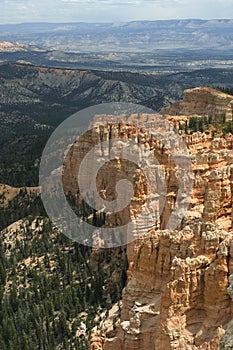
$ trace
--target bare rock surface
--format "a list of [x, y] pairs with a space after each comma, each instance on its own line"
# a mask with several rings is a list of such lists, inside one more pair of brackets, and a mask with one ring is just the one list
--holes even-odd
[[185, 90], [183, 96], [183, 100], [176, 102], [163, 111], [170, 115], [186, 115], [190, 116], [197, 115], [201, 116], [206, 115], [216, 116], [220, 117], [226, 114], [226, 120], [232, 120], [233, 110], [233, 96], [226, 94], [215, 89], [210, 87], [203, 86], [192, 89]]
[[[146, 134], [143, 128], [135, 129], [133, 125], [122, 124], [115, 128], [110, 124], [104, 127], [100, 123], [79, 142], [83, 144], [75, 144], [67, 155], [64, 171], [63, 182], [67, 192], [77, 193], [78, 189], [74, 174], [78, 172], [80, 164], [84, 156], [94, 146], [106, 140], [112, 148], [111, 138], [113, 133], [125, 144], [134, 138], [141, 148], [152, 149], [159, 163], [157, 166], [155, 191], [166, 179], [166, 200], [162, 212], [160, 212], [160, 202], [153, 202], [148, 216], [152, 215], [154, 222], [153, 228], [136, 240], [127, 245], [128, 271], [128, 280], [122, 296], [121, 316], [114, 328], [109, 331], [103, 327], [102, 332], [94, 332], [90, 341], [90, 349], [109, 350], [218, 350], [221, 337], [221, 345], [225, 338], [231, 345], [231, 330], [223, 336], [233, 316], [233, 303], [229, 293], [229, 276], [233, 274], [232, 205], [233, 181], [233, 137], [230, 133], [224, 137], [199, 132], [182, 136], [191, 154], [194, 183], [191, 202], [183, 220], [174, 231], [166, 230], [166, 224], [175, 208], [179, 185], [177, 169], [170, 160], [168, 150], [162, 148], [162, 144]], [[104, 197], [111, 201], [115, 198], [114, 188], [118, 180], [125, 177], [134, 183], [134, 195], [126, 212], [107, 217], [106, 224], [117, 225], [132, 219], [138, 215], [148, 196], [146, 181], [142, 173], [131, 164], [118, 159], [100, 169], [97, 179], [97, 187]], [[102, 157], [105, 150], [100, 148], [96, 155], [97, 160]], [[148, 165], [152, 166], [153, 162], [148, 158]], [[184, 190], [184, 200], [187, 195]]]

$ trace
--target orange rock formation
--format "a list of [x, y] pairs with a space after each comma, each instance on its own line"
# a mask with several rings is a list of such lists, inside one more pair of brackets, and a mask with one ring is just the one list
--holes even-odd
[[[233, 317], [233, 303], [229, 293], [229, 276], [233, 274], [233, 242], [232, 238], [233, 228], [232, 222], [233, 218], [232, 200], [233, 188], [233, 137], [230, 133], [224, 138], [199, 132], [183, 136], [192, 158], [194, 181], [191, 203], [181, 224], [173, 231], [166, 230], [166, 223], [174, 208], [178, 190], [178, 183], [176, 170], [169, 157], [167, 150], [163, 149], [162, 145], [144, 132], [142, 127], [136, 130], [134, 126], [124, 125], [112, 127], [111, 123], [104, 127], [100, 124], [87, 134], [83, 140], [73, 146], [67, 156], [63, 180], [66, 191], [77, 192], [77, 183], [73, 174], [77, 174], [82, 157], [99, 142], [110, 140], [113, 134], [121, 138], [121, 142], [125, 142], [136, 137], [141, 146], [154, 150], [154, 154], [159, 162], [156, 182], [158, 187], [163, 176], [166, 180], [167, 190], [165, 207], [154, 223], [154, 227], [146, 235], [127, 245], [127, 255], [129, 264], [127, 284], [122, 294], [122, 307], [120, 321], [116, 328], [106, 332], [106, 338], [101, 334], [93, 334], [90, 340], [90, 349], [111, 350], [217, 350], [222, 336]], [[108, 218], [110, 225], [121, 224], [125, 219], [136, 217], [148, 194], [145, 179], [134, 167], [118, 159], [100, 170], [97, 179], [97, 187], [104, 197], [113, 200], [115, 194], [112, 187], [123, 175], [134, 183], [134, 197], [125, 214]], [[173, 115], [175, 111], [183, 114], [214, 113], [226, 111], [230, 113], [231, 97], [222, 93], [215, 94], [215, 89], [201, 88], [203, 94], [200, 99], [200, 88], [184, 92], [184, 102], [179, 102], [169, 108]], [[158, 207], [152, 205], [149, 215], [158, 211]], [[100, 149], [97, 157], [101, 157], [103, 150]]]
[[200, 116], [208, 115], [221, 117], [226, 114], [226, 120], [232, 120], [233, 112], [233, 96], [223, 93], [217, 90], [210, 87], [199, 87], [197, 88], [185, 90], [183, 96], [183, 100], [176, 102], [166, 109], [165, 108], [164, 113], [171, 115], [186, 115], [190, 116], [197, 115], [202, 115]]

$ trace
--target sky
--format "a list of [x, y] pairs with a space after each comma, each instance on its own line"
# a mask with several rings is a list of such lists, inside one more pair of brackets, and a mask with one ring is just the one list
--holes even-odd
[[133, 20], [179, 19], [180, 18], [200, 18], [204, 19], [223, 18], [233, 18], [233, 0], [140, 0], [50, 0], [0, 0], [0, 24], [12, 23], [33, 22], [78, 22], [82, 21], [91, 22], [121, 22]]

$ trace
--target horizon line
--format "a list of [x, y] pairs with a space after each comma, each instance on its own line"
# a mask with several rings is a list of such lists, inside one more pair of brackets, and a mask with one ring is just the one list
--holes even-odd
[[206, 18], [190, 17], [186, 17], [184, 18], [180, 18], [160, 19], [149, 20], [145, 19], [137, 19], [122, 21], [99, 21], [101, 22], [83, 20], [75, 21], [67, 21], [63, 22], [55, 21], [47, 21], [43, 22], [39, 21], [18, 22], [6, 23], [0, 23], [0, 26], [4, 26], [4, 25], [8, 26], [21, 25], [44, 24], [60, 24], [58, 25], [65, 24], [123, 24], [137, 22], [158, 22], [179, 21], [185, 21], [189, 20], [204, 21], [229, 21], [233, 20], [233, 16], [232, 18]]

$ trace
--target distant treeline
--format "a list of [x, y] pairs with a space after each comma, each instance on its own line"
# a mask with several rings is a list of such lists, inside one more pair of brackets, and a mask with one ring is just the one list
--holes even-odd
[[233, 87], [221, 87], [218, 86], [214, 88], [216, 89], [227, 94], [233, 95]]

